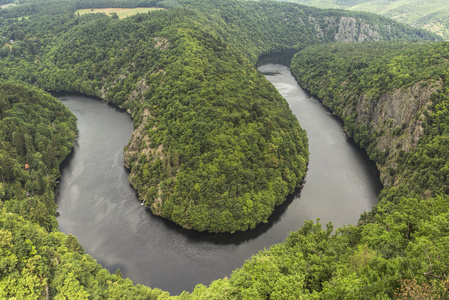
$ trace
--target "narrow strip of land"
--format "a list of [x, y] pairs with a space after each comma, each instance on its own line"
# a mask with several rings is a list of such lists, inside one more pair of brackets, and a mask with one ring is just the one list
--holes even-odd
[[139, 7], [135, 8], [100, 8], [84, 9], [80, 9], [74, 12], [76, 16], [77, 14], [81, 15], [89, 13], [104, 13], [108, 15], [113, 15], [111, 14], [116, 13], [119, 18], [121, 19], [140, 13], [146, 13], [150, 11], [161, 10], [164, 8], [146, 7]]

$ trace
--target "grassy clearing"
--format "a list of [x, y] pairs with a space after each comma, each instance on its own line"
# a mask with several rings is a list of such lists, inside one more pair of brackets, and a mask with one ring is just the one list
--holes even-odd
[[126, 18], [126, 17], [137, 14], [138, 13], [146, 13], [150, 11], [159, 10], [164, 9], [162, 8], [153, 8], [144, 7], [140, 7], [136, 8], [104, 8], [82, 9], [75, 11], [75, 13], [80, 15], [88, 13], [104, 13], [108, 15], [111, 15], [112, 13], [116, 13], [120, 19]]
[[6, 8], [10, 6], [14, 6], [17, 4], [11, 3], [7, 3], [9, 4], [0, 5], [0, 9], [1, 7], [2, 9]]

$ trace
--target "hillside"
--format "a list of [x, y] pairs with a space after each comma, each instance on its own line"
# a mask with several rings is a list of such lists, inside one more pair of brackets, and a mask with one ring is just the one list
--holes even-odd
[[0, 84], [0, 134], [1, 138], [0, 149], [0, 207], [5, 209], [39, 225], [46, 230], [54, 230], [58, 226], [55, 216], [54, 189], [56, 180], [59, 176], [59, 165], [70, 152], [73, 146], [73, 141], [76, 136], [76, 119], [61, 103], [43, 91], [28, 86], [21, 82], [2, 82]]
[[[3, 43], [0, 62], [2, 77], [28, 81], [50, 91], [73, 91], [100, 97], [128, 110], [134, 118], [135, 128], [132, 139], [125, 151], [125, 164], [131, 171], [130, 180], [143, 202], [150, 206], [153, 213], [169, 219], [184, 227], [201, 231], [232, 232], [254, 228], [258, 223], [265, 222], [276, 206], [282, 203], [288, 194], [300, 185], [305, 175], [308, 151], [305, 135], [286, 103], [254, 68], [253, 64], [260, 55], [274, 50], [295, 49], [322, 42], [433, 38], [429, 33], [410, 28], [375, 15], [318, 10], [290, 4], [205, 1], [200, 5], [195, 1], [184, 1], [185, 8], [176, 8], [137, 15], [120, 20], [99, 14], [77, 16], [69, 9], [65, 15], [43, 17], [39, 14], [2, 27]], [[4, 16], [15, 15], [28, 6], [17, 6]]]
[[287, 1], [322, 8], [336, 8], [354, 11], [362, 11], [374, 13], [408, 24], [414, 27], [428, 30], [443, 37], [447, 40], [449, 37], [449, 7], [447, 1], [443, 0], [428, 1], [414, 0], [397, 0], [395, 1], [385, 0], [300, 0], [289, 0]]
[[[313, 94], [322, 100], [324, 104], [332, 109], [337, 116], [344, 120], [345, 129], [361, 147], [366, 148], [371, 159], [376, 162], [381, 172], [381, 178], [385, 186], [398, 186], [412, 179], [421, 181], [411, 187], [415, 192], [427, 196], [449, 191], [446, 187], [445, 174], [435, 174], [431, 176], [415, 164], [412, 157], [423, 156], [412, 154], [423, 145], [424, 136], [445, 134], [444, 111], [436, 112], [445, 101], [444, 96], [447, 68], [447, 43], [432, 44], [422, 43], [369, 43], [361, 45], [329, 45], [311, 48], [298, 53], [292, 65], [294, 73], [300, 83]], [[437, 156], [444, 161], [445, 154], [439, 153]], [[432, 126], [439, 128], [438, 132], [431, 131]]]
[[[364, 248], [364, 255], [386, 259], [391, 266], [386, 268], [370, 286], [380, 284], [391, 287], [379, 289], [393, 298], [394, 289], [399, 289], [399, 277], [402, 281], [402, 291], [408, 295], [423, 295], [425, 289], [432, 295], [440, 295], [441, 299], [447, 298], [448, 257], [447, 233], [441, 229], [448, 220], [449, 207], [447, 162], [449, 158], [446, 145], [448, 123], [447, 112], [448, 98], [447, 93], [448, 43], [368, 43], [359, 45], [340, 44], [312, 47], [297, 53], [292, 63], [292, 71], [299, 83], [319, 98], [338, 116], [344, 120], [345, 129], [378, 165], [384, 186], [379, 203], [373, 211], [361, 217], [358, 228], [359, 232], [358, 250]], [[389, 276], [397, 277], [397, 281], [388, 283], [383, 280]], [[377, 273], [378, 267], [371, 266], [371, 272]], [[364, 288], [353, 282], [353, 289]], [[356, 279], [363, 281], [364, 275], [358, 274]], [[356, 274], [347, 273], [347, 280]]]
[[[30, 2], [0, 11], [0, 32], [4, 38], [0, 42], [0, 74], [2, 78], [27, 82], [47, 90], [77, 92], [100, 97], [128, 110], [134, 118], [134, 136], [125, 150], [126, 165], [131, 171], [130, 180], [144, 202], [157, 214], [170, 219], [183, 227], [214, 232], [245, 230], [265, 221], [277, 205], [302, 182], [305, 175], [308, 154], [306, 137], [285, 101], [253, 66], [259, 56], [276, 50], [299, 49], [324, 42], [434, 39], [432, 35], [371, 14], [316, 9], [284, 3], [225, 1], [186, 1], [177, 2], [163, 1], [159, 5], [169, 9], [129, 17], [122, 20], [99, 14], [78, 16], [73, 13], [87, 4], [82, 2]], [[324, 231], [308, 222], [303, 228], [289, 237], [286, 242], [254, 257], [228, 279], [215, 281], [208, 289], [200, 284], [191, 295], [183, 294], [180, 298], [220, 298], [226, 294], [231, 298], [281, 298], [290, 295], [344, 295], [345, 287], [358, 284], [360, 295], [392, 295], [406, 272], [381, 277], [384, 281], [372, 281], [377, 276], [383, 275], [402, 262], [371, 248], [379, 240], [386, 239], [386, 250], [403, 251], [403, 240], [398, 237], [399, 246], [391, 248], [389, 237], [382, 236], [381, 227], [348, 227], [333, 235], [331, 226]], [[42, 206], [39, 210], [50, 209], [47, 215], [35, 210], [19, 215], [30, 201], [27, 194], [35, 193], [35, 182], [21, 179], [10, 188], [17, 192], [2, 200], [1, 229], [2, 236], [0, 285], [3, 297], [65, 298], [152, 299], [167, 297], [167, 293], [140, 286], [133, 286], [130, 281], [108, 273], [84, 252], [74, 237], [62, 235], [55, 230], [53, 197], [46, 198], [49, 206]], [[56, 128], [67, 137], [51, 140], [61, 144], [38, 143], [25, 154], [38, 157], [39, 148], [54, 149], [58, 163], [68, 154], [73, 138], [73, 121], [68, 113], [57, 124], [45, 123], [42, 128]], [[439, 226], [439, 219], [432, 219], [444, 209], [436, 197], [432, 207], [419, 207], [427, 219]], [[24, 131], [22, 147], [19, 140], [6, 148], [12, 153], [24, 151], [31, 138]], [[341, 270], [342, 291], [333, 290], [332, 277]], [[55, 183], [58, 172], [52, 171], [47, 187]], [[45, 168], [37, 162], [38, 170], [55, 170], [55, 162]], [[13, 138], [22, 137], [9, 128], [5, 132]], [[372, 263], [378, 267], [375, 273], [367, 275]], [[405, 223], [400, 219], [397, 227], [389, 226], [400, 231]], [[18, 158], [18, 175], [25, 158]], [[418, 251], [411, 258], [422, 259], [422, 253]], [[371, 239], [360, 238], [365, 230]], [[40, 114], [30, 114], [34, 123]], [[10, 178], [2, 178], [2, 184], [9, 184]], [[50, 222], [38, 218], [51, 215]], [[358, 271], [366, 275], [359, 282]], [[376, 217], [371, 215], [363, 218], [368, 221]], [[96, 6], [111, 4], [107, 0]], [[424, 221], [415, 217], [416, 224]]]
[[146, 13], [153, 10], [163, 9], [161, 8], [141, 7], [138, 7], [134, 8], [106, 8], [92, 9], [94, 8], [88, 9], [79, 9], [75, 11], [75, 14], [78, 15], [94, 13], [100, 13], [108, 15], [115, 18], [119, 18], [121, 19], [140, 13]]

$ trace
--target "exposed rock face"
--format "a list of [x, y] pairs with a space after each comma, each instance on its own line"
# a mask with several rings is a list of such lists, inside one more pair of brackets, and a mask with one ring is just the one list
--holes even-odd
[[395, 179], [388, 174], [388, 169], [396, 167], [393, 162], [400, 151], [408, 152], [418, 144], [419, 138], [423, 135], [424, 131], [422, 124], [425, 119], [424, 113], [430, 103], [429, 99], [432, 94], [444, 84], [440, 81], [432, 83], [424, 82], [419, 82], [409, 87], [402, 89], [395, 89], [383, 95], [377, 101], [365, 95], [355, 96], [357, 103], [355, 109], [346, 109], [343, 114], [343, 117], [347, 117], [356, 113], [356, 121], [360, 124], [364, 124], [370, 133], [377, 136], [376, 141], [376, 147], [381, 151], [388, 151], [389, 155], [387, 159], [388, 162], [383, 166], [378, 165], [381, 172], [381, 179], [384, 185], [395, 185], [400, 182], [391, 182]]
[[140, 101], [143, 105], [144, 99], [144, 93], [148, 90], [149, 86], [147, 85], [146, 80], [145, 78], [144, 78], [137, 82], [136, 87], [131, 93], [129, 96], [128, 101], [133, 101], [140, 100]]
[[[379, 41], [383, 39], [380, 34], [378, 25], [371, 25], [365, 22], [361, 19], [357, 19], [353, 17], [324, 17], [319, 19], [311, 16], [309, 16], [309, 22], [313, 24], [319, 38], [323, 38], [330, 35], [335, 41], [342, 42], [352, 42], [375, 41]], [[387, 32], [391, 31], [391, 28], [385, 28]]]
[[[402, 90], [394, 90], [382, 96], [375, 106], [371, 111], [370, 115], [365, 115], [369, 112], [364, 111], [363, 107], [367, 105], [369, 100], [363, 96], [357, 106], [358, 115], [357, 120], [361, 122], [366, 118], [365, 124], [370, 126], [374, 131], [384, 130], [392, 135], [394, 130], [399, 127], [405, 126], [407, 132], [403, 135], [408, 138], [402, 138], [403, 141], [401, 149], [409, 151], [411, 147], [416, 147], [419, 138], [423, 132], [421, 125], [424, 117], [421, 109], [426, 108], [429, 103], [429, 98], [432, 93], [442, 86], [442, 81], [437, 84], [423, 86], [421, 82]], [[385, 136], [381, 136], [378, 141], [378, 146], [380, 150], [392, 142]]]
[[[131, 170], [130, 181], [139, 193], [140, 199], [150, 206], [154, 214], [161, 215], [161, 208], [168, 194], [165, 189], [162, 194], [163, 183], [154, 171], [148, 171], [156, 162], [163, 166], [166, 181], [171, 181], [170, 185], [175, 183], [177, 173], [180, 169], [179, 163], [173, 163], [178, 159], [170, 159], [179, 155], [166, 144], [157, 144], [165, 142], [150, 138], [159, 129], [151, 125], [157, 120], [152, 117], [150, 112], [157, 116], [152, 107], [146, 107], [144, 97], [151, 97], [153, 87], [156, 80], [163, 81], [164, 69], [158, 67], [145, 77], [136, 83], [134, 90], [123, 95], [120, 100], [132, 115], [135, 127], [131, 140], [125, 150], [125, 166]], [[305, 24], [309, 21], [313, 26], [310, 31], [311, 36], [310, 40], [315, 43], [327, 41], [348, 42], [377, 41], [390, 38], [385, 33], [391, 31], [388, 25], [379, 25], [371, 24], [369, 20], [356, 17], [348, 17], [340, 15], [335, 17], [318, 15], [316, 16], [302, 15], [298, 17], [300, 23]], [[161, 37], [153, 37], [154, 48], [161, 51], [166, 51], [170, 44], [167, 38]], [[101, 98], [106, 98], [109, 89], [113, 88], [118, 83], [114, 81], [111, 85], [101, 88]], [[117, 80], [123, 80], [131, 73], [124, 69], [120, 73]], [[152, 75], [160, 74], [162, 76], [153, 78]], [[178, 175], [178, 180], [183, 177]], [[131, 67], [135, 67], [133, 62]]]
[[[148, 124], [148, 121], [152, 116], [149, 110], [145, 108], [142, 113], [143, 118], [138, 127], [134, 130], [130, 141], [124, 152], [124, 166], [131, 170], [131, 173], [129, 179], [131, 184], [133, 184], [136, 177], [135, 168], [141, 164], [141, 160], [139, 158], [143, 156], [145, 158], [145, 162], [150, 160], [154, 162], [158, 159], [163, 159], [165, 155], [163, 145], [161, 144], [156, 148], [152, 148], [146, 129]], [[145, 194], [140, 194], [140, 197], [143, 203], [150, 204], [152, 210], [155, 215], [160, 215], [162, 202], [161, 196], [162, 192], [158, 184], [158, 191], [157, 193], [159, 196], [155, 198], [154, 203], [148, 203], [148, 200]], [[151, 129], [155, 130], [158, 129], [154, 127]], [[171, 178], [175, 180], [175, 177]]]
[[167, 38], [163, 37], [155, 37], [154, 40], [156, 43], [155, 48], [164, 51], [162, 50], [167, 50], [169, 46], [169, 42]]
[[[378, 41], [382, 39], [378, 31], [378, 27], [376, 26], [372, 26], [375, 28], [373, 28], [369, 25], [361, 22], [360, 26], [360, 30], [358, 38], [358, 42], [362, 42], [366, 40], [374, 40]], [[385, 28], [389, 33], [391, 29], [389, 25], [388, 24]]]
[[[148, 136], [145, 132], [145, 128], [148, 122], [149, 118], [152, 117], [148, 109], [144, 109], [142, 113], [143, 116], [142, 121], [137, 128], [133, 131], [132, 136], [130, 142], [124, 152], [124, 164], [127, 168], [131, 168], [131, 163], [133, 159], [135, 159], [139, 152], [147, 156], [153, 150], [150, 146], [150, 142]], [[142, 144], [147, 146], [140, 149]]]

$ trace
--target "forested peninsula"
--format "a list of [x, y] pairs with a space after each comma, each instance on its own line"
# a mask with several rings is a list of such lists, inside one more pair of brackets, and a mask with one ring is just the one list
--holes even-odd
[[[286, 103], [254, 68], [253, 64], [260, 55], [275, 50], [295, 49], [321, 42], [433, 38], [430, 34], [372, 15], [318, 10], [291, 4], [203, 1], [186, 1], [183, 8], [174, 8], [143, 14], [121, 20], [99, 14], [76, 16], [68, 9], [65, 14], [42, 16], [34, 15], [3, 27], [3, 44], [2, 77], [26, 81], [51, 91], [74, 91], [97, 96], [129, 110], [135, 121], [134, 135], [125, 151], [125, 164], [131, 170], [130, 180], [144, 202], [149, 205], [153, 213], [172, 220], [184, 227], [202, 231], [229, 232], [254, 228], [256, 224], [266, 221], [276, 205], [282, 203], [287, 195], [300, 185], [305, 175], [308, 154], [306, 137]], [[10, 15], [23, 6], [11, 7]]]
[[[1, 190], [0, 297], [65, 298], [155, 299], [170, 297], [166, 292], [137, 285], [117, 274], [111, 275], [86, 254], [73, 236], [65, 236], [57, 231], [53, 190], [59, 172], [57, 166], [70, 151], [76, 134], [74, 118], [59, 102], [35, 87], [51, 91], [77, 92], [100, 97], [129, 111], [134, 119], [134, 134], [125, 151], [125, 164], [130, 170], [130, 181], [152, 211], [185, 227], [200, 231], [229, 232], [249, 229], [266, 220], [276, 206], [304, 180], [308, 158], [307, 139], [285, 101], [253, 66], [261, 55], [275, 51], [306, 49], [298, 57], [319, 68], [319, 61], [308, 56], [306, 47], [322, 43], [437, 39], [434, 35], [370, 14], [318, 9], [287, 3], [228, 1], [185, 1], [151, 1], [144, 4], [165, 9], [120, 19], [102, 14], [74, 15], [75, 10], [81, 8], [124, 6], [121, 1], [49, 1], [39, 2], [29, 1], [0, 11], [0, 76], [6, 83], [0, 87], [0, 99], [2, 123]], [[422, 186], [402, 201], [406, 189], [392, 182], [404, 182], [401, 174], [423, 171], [417, 160], [416, 169], [382, 171], [387, 187], [381, 205], [372, 212], [362, 217], [359, 225], [335, 230], [329, 224], [324, 232], [320, 225], [310, 222], [288, 237], [285, 242], [255, 256], [229, 278], [213, 282], [209, 288], [199, 284], [192, 294], [184, 293], [179, 298], [342, 298], [392, 297], [402, 284], [444, 295], [447, 257], [444, 251], [444, 224], [447, 220], [446, 200], [436, 182], [434, 190]], [[407, 151], [422, 144], [415, 142], [391, 152], [383, 148], [369, 135], [375, 132], [354, 115], [351, 106], [340, 105], [347, 129], [379, 164], [396, 159], [412, 159]], [[428, 76], [419, 85], [440, 83], [438, 109], [444, 105], [443, 75], [437, 74], [433, 83]], [[418, 116], [419, 126], [432, 129], [434, 107]], [[439, 130], [423, 131], [417, 138], [445, 142]], [[323, 84], [331, 86], [333, 78], [318, 71]], [[315, 74], [300, 63], [294, 66], [296, 77], [303, 70]], [[401, 124], [399, 135], [406, 135], [411, 129]], [[406, 46], [393, 48], [397, 51], [408, 51]], [[366, 61], [377, 61], [375, 56], [369, 57], [367, 52]], [[427, 44], [436, 48], [446, 44]], [[406, 277], [417, 281], [403, 282]], [[430, 150], [422, 148], [422, 156]], [[427, 245], [429, 239], [436, 243]]]

